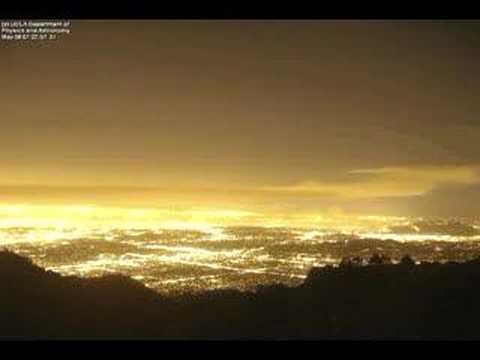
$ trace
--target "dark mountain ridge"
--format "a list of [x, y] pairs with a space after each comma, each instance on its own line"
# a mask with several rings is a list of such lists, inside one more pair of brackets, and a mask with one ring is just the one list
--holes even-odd
[[96, 278], [82, 278], [62, 275], [38, 267], [28, 259], [7, 251], [1, 251], [0, 256], [0, 338], [5, 339], [323, 339], [480, 339], [478, 327], [480, 323], [480, 260], [458, 263], [424, 263], [416, 265], [407, 258], [399, 264], [384, 263], [382, 257], [377, 256], [366, 266], [357, 261], [345, 261], [338, 267], [313, 268], [302, 285], [292, 288], [281, 285], [259, 286], [255, 292], [243, 292], [235, 290], [213, 290], [198, 294], [175, 296], [163, 296], [132, 279], [121, 275], [112, 275]]

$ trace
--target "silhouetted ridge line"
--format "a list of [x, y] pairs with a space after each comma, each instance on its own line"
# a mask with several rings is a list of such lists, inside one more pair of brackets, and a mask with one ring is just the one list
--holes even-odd
[[417, 339], [479, 339], [480, 310], [477, 306], [480, 300], [480, 259], [462, 263], [424, 263], [416, 265], [408, 255], [397, 264], [382, 255], [374, 255], [367, 261], [360, 259], [345, 259], [339, 267], [313, 268], [302, 286], [292, 288], [282, 285], [259, 286], [256, 292], [243, 292], [228, 289], [207, 291], [203, 293], [173, 297], [163, 296], [132, 279], [121, 275], [110, 275], [98, 278], [83, 278], [60, 275], [37, 266], [28, 259], [7, 251], [0, 251], [0, 338], [84, 338], [219, 339]]

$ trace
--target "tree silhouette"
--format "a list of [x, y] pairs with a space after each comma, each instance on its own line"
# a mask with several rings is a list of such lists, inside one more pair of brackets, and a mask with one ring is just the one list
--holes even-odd
[[375, 253], [370, 257], [369, 262], [368, 260], [369, 265], [380, 265], [389, 264], [391, 263], [391, 259], [389, 257]]
[[415, 262], [410, 255], [406, 254], [408, 255], [403, 256], [400, 262], [401, 265], [408, 266], [414, 266], [415, 264]]
[[351, 267], [357, 267], [362, 266], [364, 262], [362, 258], [358, 256], [354, 256], [356, 257], [343, 257], [340, 263], [340, 267], [346, 267], [350, 268]]

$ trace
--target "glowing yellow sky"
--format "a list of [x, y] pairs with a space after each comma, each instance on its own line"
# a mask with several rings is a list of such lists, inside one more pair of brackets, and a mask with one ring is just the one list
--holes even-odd
[[323, 213], [302, 213], [264, 214], [240, 210], [213, 208], [200, 208], [185, 210], [180, 210], [149, 208], [131, 208], [109, 207], [93, 205], [62, 205], [0, 204], [0, 228], [7, 228], [26, 227], [63, 229], [94, 228], [156, 229], [161, 228], [204, 230], [211, 231], [213, 227], [222, 226], [275, 226], [312, 227], [325, 226], [331, 229], [337, 229], [342, 231], [374, 229], [378, 231], [384, 226], [400, 221], [407, 221], [402, 217], [366, 216], [355, 216], [343, 213], [340, 209], [332, 209]]
[[[97, 222], [151, 225], [155, 223], [172, 224], [177, 223], [238, 225], [295, 224], [300, 225], [317, 224], [325, 219], [338, 220], [339, 214], [343, 215], [342, 203], [369, 199], [425, 197], [437, 187], [448, 185], [476, 185], [480, 180], [478, 167], [429, 167], [413, 168], [387, 168], [356, 170], [349, 173], [350, 179], [339, 182], [307, 182], [283, 186], [193, 188], [185, 187], [155, 188], [128, 187], [50, 186], [4, 186], [3, 190], [12, 195], [3, 196], [4, 204], [0, 208], [0, 221], [12, 226], [29, 223], [36, 224], [54, 221], [61, 224], [67, 223], [71, 220], [76, 223]], [[313, 201], [319, 204], [327, 202], [329, 206], [313, 208], [298, 206], [296, 211], [292, 211], [288, 204], [300, 204], [302, 200]]]
[[[0, 86], [1, 111], [0, 152], [0, 203], [5, 204], [1, 215], [13, 221], [8, 206], [28, 206], [34, 219], [45, 213], [59, 218], [65, 212], [48, 206], [66, 206], [70, 209], [94, 206], [99, 217], [104, 208], [119, 209], [130, 217], [129, 208], [171, 212], [167, 217], [197, 221], [213, 216], [255, 223], [260, 218], [291, 217], [300, 214], [306, 219], [335, 210], [351, 214], [470, 216], [480, 215], [479, 150], [480, 127], [477, 120], [480, 109], [478, 98], [480, 50], [478, 23], [416, 22], [269, 22], [73, 21], [71, 35], [56, 42], [24, 44], [20, 42], [0, 42], [1, 81], [9, 86]], [[82, 217], [79, 212], [65, 210], [69, 216]], [[107, 210], [115, 218], [116, 210]]]

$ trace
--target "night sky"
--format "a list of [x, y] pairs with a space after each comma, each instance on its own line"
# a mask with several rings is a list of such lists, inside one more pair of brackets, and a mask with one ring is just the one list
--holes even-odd
[[272, 213], [323, 212], [335, 211], [365, 214], [402, 215], [480, 216], [480, 22], [374, 21], [72, 21], [72, 34], [54, 42], [0, 42], [0, 163], [0, 203], [89, 203], [107, 205], [162, 207], [219, 207]]

